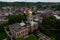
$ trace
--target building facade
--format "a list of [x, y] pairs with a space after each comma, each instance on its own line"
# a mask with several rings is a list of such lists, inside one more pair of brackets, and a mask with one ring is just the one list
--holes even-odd
[[31, 23], [24, 23], [24, 22], [13, 24], [9, 26], [10, 32], [12, 36], [18, 38], [18, 37], [22, 37], [27, 38], [29, 33], [29, 32], [33, 32], [33, 31], [38, 29], [38, 23], [33, 21], [29, 22]]

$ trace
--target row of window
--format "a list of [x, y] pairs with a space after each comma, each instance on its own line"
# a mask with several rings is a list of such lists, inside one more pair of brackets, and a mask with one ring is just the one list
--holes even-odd
[[26, 30], [23, 31], [18, 33], [17, 34], [18, 37], [23, 36], [28, 34], [28, 31]]

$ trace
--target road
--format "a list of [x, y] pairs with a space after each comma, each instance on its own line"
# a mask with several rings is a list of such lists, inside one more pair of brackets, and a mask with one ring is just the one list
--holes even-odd
[[39, 38], [39, 40], [51, 40], [49, 37], [44, 34], [40, 32], [38, 32], [37, 35]]

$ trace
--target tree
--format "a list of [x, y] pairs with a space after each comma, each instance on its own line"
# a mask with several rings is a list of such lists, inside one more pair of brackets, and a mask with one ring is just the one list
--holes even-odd
[[57, 29], [55, 32], [56, 40], [60, 40], [60, 20], [58, 20], [56, 21], [56, 25], [55, 29]]
[[54, 37], [55, 40], [55, 31], [51, 30], [54, 29], [55, 29], [57, 19], [55, 18], [57, 17], [51, 16], [47, 18], [44, 18], [42, 22], [42, 26], [44, 29], [45, 30], [42, 29], [42, 32], [50, 37]]
[[22, 14], [24, 15], [20, 14], [19, 15], [15, 15], [17, 16], [15, 17], [17, 22], [21, 22], [23, 20], [25, 22], [27, 20], [26, 15]]
[[16, 22], [21, 23], [19, 22], [23, 21], [25, 22], [27, 19], [26, 15], [19, 14], [17, 15], [11, 15], [7, 18], [9, 18], [9, 24], [18, 23]]
[[11, 24], [16, 22], [16, 19], [14, 15], [9, 15], [8, 19], [10, 20], [8, 21], [10, 25]]
[[7, 36], [6, 32], [4, 31], [4, 27], [5, 27], [9, 24], [6, 22], [0, 22], [0, 40], [2, 40], [6, 38]]
[[57, 21], [56, 17], [52, 16], [51, 16], [47, 18], [44, 18], [42, 22], [42, 27], [46, 28], [50, 28], [48, 29], [53, 28], [56, 26], [56, 19]]

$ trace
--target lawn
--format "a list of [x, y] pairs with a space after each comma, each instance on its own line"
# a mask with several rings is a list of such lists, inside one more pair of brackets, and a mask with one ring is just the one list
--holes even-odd
[[31, 34], [26, 40], [38, 40], [38, 39], [35, 35]]
[[5, 33], [4, 28], [7, 24], [4, 22], [0, 22], [0, 40], [2, 40], [6, 38], [7, 38], [7, 34]]
[[3, 39], [7, 38], [7, 34], [4, 32], [5, 33], [0, 33], [0, 40], [4, 40]]

